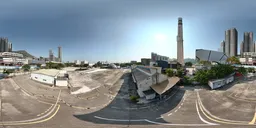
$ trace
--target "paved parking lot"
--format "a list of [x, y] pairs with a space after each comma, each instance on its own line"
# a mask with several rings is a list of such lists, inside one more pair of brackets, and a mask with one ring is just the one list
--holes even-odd
[[[59, 127], [101, 127], [154, 127], [221, 127], [255, 127], [256, 116], [255, 111], [255, 103], [256, 99], [255, 88], [255, 81], [246, 81], [234, 84], [218, 90], [210, 90], [191, 87], [180, 88], [176, 87], [171, 90], [164, 100], [147, 104], [137, 105], [129, 100], [129, 89], [134, 88], [130, 73], [126, 72], [115, 84], [103, 86], [89, 93], [74, 96], [69, 94], [68, 89], [48, 88], [41, 84], [31, 80], [26, 75], [0, 81], [1, 97], [1, 121], [4, 127], [50, 127], [54, 128]], [[76, 103], [73, 105], [67, 105], [67, 101], [71, 103]], [[58, 104], [55, 102], [59, 100]]]

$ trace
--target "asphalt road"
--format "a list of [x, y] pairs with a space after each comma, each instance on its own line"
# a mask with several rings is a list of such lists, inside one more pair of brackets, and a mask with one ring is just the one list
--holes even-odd
[[[70, 99], [79, 102], [79, 105], [86, 106], [94, 103], [98, 107], [88, 109], [70, 106], [62, 102], [61, 100], [67, 98], [65, 90], [46, 90], [51, 94], [55, 96], [55, 97], [51, 99], [44, 97], [39, 97], [35, 95], [31, 95], [22, 90], [24, 86], [19, 84], [27, 84], [20, 81], [17, 86], [10, 80], [1, 80], [0, 83], [1, 97], [0, 101], [1, 107], [1, 112], [0, 114], [2, 127], [17, 127], [36, 128], [40, 127], [55, 128], [68, 128], [73, 127], [78, 128], [91, 127], [95, 128], [102, 127], [130, 127], [134, 128], [141, 127], [210, 127], [208, 128], [216, 127], [220, 128], [235, 127], [239, 128], [244, 127], [255, 127], [256, 116], [255, 111], [256, 104], [255, 81], [245, 81], [227, 86], [227, 87], [212, 91], [210, 90], [191, 87], [179, 88], [173, 88], [166, 97], [166, 98], [161, 101], [156, 101], [152, 103], [141, 105], [137, 105], [129, 100], [129, 89], [133, 88], [133, 84], [129, 73], [125, 73], [115, 85], [100, 88], [95, 92], [96, 96], [89, 92], [88, 95], [96, 97], [92, 99], [81, 99], [81, 97], [86, 97], [86, 95], [80, 95], [80, 99], [77, 97], [70, 96]], [[33, 85], [29, 79], [26, 79], [27, 83]], [[31, 89], [31, 91], [39, 91], [35, 89]], [[37, 88], [40, 88], [44, 85], [41, 85]], [[19, 76], [14, 79], [19, 79]], [[38, 92], [32, 92], [35, 94]]]

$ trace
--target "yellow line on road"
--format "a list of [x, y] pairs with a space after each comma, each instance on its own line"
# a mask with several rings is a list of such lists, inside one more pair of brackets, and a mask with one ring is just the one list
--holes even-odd
[[29, 122], [15, 123], [10, 123], [12, 122], [8, 123], [3, 123], [3, 125], [9, 125], [7, 126], [14, 125], [20, 125], [33, 124], [41, 123], [49, 120], [55, 116], [59, 110], [60, 106], [59, 104], [57, 108], [57, 109], [53, 115], [45, 119], [37, 121]]
[[[244, 121], [236, 121], [224, 119], [217, 117], [208, 112], [204, 107], [202, 103], [198, 92], [198, 101], [199, 107], [203, 114], [209, 119], [216, 122], [225, 124], [240, 125], [249, 125], [248, 122]], [[207, 113], [207, 114], [205, 113], [206, 111]]]
[[[256, 112], [255, 112], [254, 116], [251, 122], [248, 123], [250, 124], [254, 124], [256, 120]], [[255, 111], [256, 111], [256, 107], [255, 106]]]

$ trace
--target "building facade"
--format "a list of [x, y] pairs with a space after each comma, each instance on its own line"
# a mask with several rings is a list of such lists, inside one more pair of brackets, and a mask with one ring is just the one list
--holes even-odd
[[0, 52], [8, 52], [12, 51], [12, 43], [10, 43], [8, 42], [8, 38], [6, 38], [0, 37]]
[[224, 52], [225, 54], [225, 43], [224, 39], [221, 43], [220, 52]]
[[249, 52], [254, 52], [254, 47], [253, 36], [253, 32], [249, 32]]
[[244, 55], [243, 54], [243, 48], [244, 42], [242, 41], [240, 45], [240, 56]]
[[177, 43], [177, 60], [180, 64], [184, 66], [184, 54], [183, 39], [183, 24], [182, 19], [180, 16], [178, 19], [178, 28]]
[[225, 52], [228, 57], [230, 54], [230, 30], [226, 30], [225, 33]]

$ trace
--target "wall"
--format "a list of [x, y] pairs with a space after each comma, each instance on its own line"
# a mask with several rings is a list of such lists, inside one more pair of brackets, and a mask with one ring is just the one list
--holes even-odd
[[68, 81], [66, 80], [56, 80], [56, 86], [68, 86]]
[[31, 79], [33, 79], [33, 80], [41, 82], [47, 84], [53, 85], [54, 83], [54, 77], [40, 74], [32, 73], [31, 75]]
[[146, 98], [148, 100], [153, 99], [157, 96], [156, 95], [154, 92], [153, 94], [147, 95]]
[[137, 91], [140, 97], [144, 97], [145, 96], [143, 92], [144, 91], [149, 90], [151, 85], [152, 85], [152, 79], [150, 76], [149, 78], [137, 83], [138, 90]]
[[160, 83], [167, 80], [169, 78], [167, 76], [162, 74], [158, 74], [158, 83]]
[[235, 73], [231, 74], [232, 75], [225, 78], [215, 80], [209, 81], [208, 80], [208, 85], [212, 88], [210, 89], [215, 89], [225, 85], [234, 81], [234, 74]]

